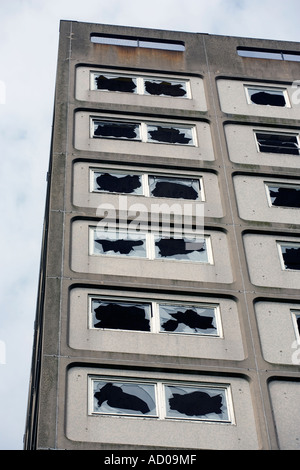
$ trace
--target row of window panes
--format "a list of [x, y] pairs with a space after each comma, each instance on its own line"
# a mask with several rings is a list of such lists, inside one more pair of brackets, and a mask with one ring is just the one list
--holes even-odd
[[157, 175], [139, 174], [112, 172], [102, 172], [95, 170], [91, 170], [91, 188], [92, 192], [104, 192], [122, 194], [127, 194], [142, 195], [148, 197], [171, 198], [194, 200], [203, 200], [202, 178], [188, 178], [170, 177]]
[[92, 137], [95, 138], [116, 139], [155, 143], [171, 144], [196, 146], [196, 138], [194, 126], [179, 125], [162, 123], [152, 123], [128, 121], [124, 121], [92, 119]]
[[267, 59], [276, 60], [295, 61], [300, 62], [300, 52], [292, 52], [282, 51], [263, 49], [240, 48], [239, 48], [237, 50], [238, 55], [242, 57], [252, 58]]
[[191, 236], [161, 236], [151, 233], [131, 230], [105, 229], [96, 228], [91, 228], [91, 254], [96, 255], [100, 255], [134, 257], [152, 259], [164, 259], [182, 261], [191, 261], [209, 264], [213, 264], [210, 236], [206, 235], [198, 238]]
[[117, 46], [142, 48], [157, 49], [178, 52], [185, 52], [185, 43], [181, 41], [165, 40], [156, 39], [152, 38], [143, 38], [127, 36], [120, 35], [100, 34], [93, 33], [90, 37], [92, 43], [98, 44], [109, 45], [113, 45]]
[[158, 333], [183, 334], [220, 337], [222, 334], [219, 305], [195, 304], [185, 304], [187, 303], [176, 304], [164, 302], [142, 301], [124, 299], [108, 298], [90, 296], [89, 301], [90, 306], [89, 323], [90, 328], [95, 329], [125, 330]]
[[92, 72], [91, 75], [91, 89], [95, 90], [124, 93], [130, 93], [142, 95], [162, 96], [180, 98], [190, 98], [191, 96], [189, 82], [188, 80], [179, 80], [171, 78], [147, 77], [123, 74], [101, 73]]
[[126, 380], [118, 378], [114, 379], [105, 377], [89, 376], [90, 414], [144, 417], [160, 419], [184, 419], [232, 423], [233, 419], [231, 393], [229, 385], [207, 384], [200, 385], [171, 382]]

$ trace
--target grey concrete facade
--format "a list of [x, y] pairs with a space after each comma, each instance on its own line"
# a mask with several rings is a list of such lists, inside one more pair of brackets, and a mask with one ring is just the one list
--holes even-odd
[[[115, 450], [149, 449], [272, 450], [300, 449], [300, 415], [295, 406], [300, 397], [300, 297], [300, 270], [298, 265], [286, 266], [284, 256], [286, 247], [297, 251], [300, 246], [300, 207], [275, 207], [270, 188], [283, 186], [297, 191], [300, 184], [300, 155], [294, 149], [288, 153], [278, 151], [278, 145], [298, 146], [300, 124], [300, 106], [294, 82], [300, 79], [300, 62], [240, 57], [237, 48], [300, 52], [300, 44], [296, 43], [61, 21], [52, 142], [51, 148], [32, 367], [24, 445], [24, 449]], [[152, 309], [146, 328], [94, 327], [95, 307], [111, 302]], [[186, 256], [159, 256], [157, 239], [181, 234], [181, 222], [172, 211], [184, 214], [189, 203], [190, 230], [204, 248]], [[214, 323], [211, 329], [199, 328], [174, 332], [162, 329], [161, 312], [177, 307], [209, 312]], [[107, 211], [116, 208], [107, 219], [141, 245], [133, 254], [101, 250], [95, 239]], [[200, 188], [197, 200], [152, 195], [150, 182], [153, 175], [157, 178], [188, 179]], [[105, 383], [149, 400], [149, 412], [128, 410], [114, 404], [96, 402], [95, 390], [101, 391]], [[211, 404], [222, 397], [222, 408], [204, 412], [174, 410], [169, 403], [178, 395], [207, 394]], [[96, 174], [137, 176], [140, 190], [127, 193], [95, 188]], [[185, 97], [145, 93], [144, 80], [154, 83], [169, 82], [186, 86]], [[110, 78], [118, 76], [136, 85], [134, 92], [95, 89], [96, 74]], [[121, 125], [135, 132], [132, 138], [96, 134], [98, 124]], [[285, 105], [264, 105], [251, 102], [251, 89], [280, 96]], [[151, 131], [165, 128], [178, 130], [187, 138], [178, 143], [155, 140]], [[274, 152], [261, 151], [259, 135], [275, 135]], [[148, 216], [155, 204], [161, 224], [150, 228]], [[196, 206], [204, 217], [198, 234]], [[126, 221], [120, 207], [120, 196], [127, 203]], [[139, 238], [129, 232], [139, 220]], [[121, 41], [138, 39], [141, 45], [124, 45]], [[99, 41], [107, 36], [114, 37], [118, 43]]]

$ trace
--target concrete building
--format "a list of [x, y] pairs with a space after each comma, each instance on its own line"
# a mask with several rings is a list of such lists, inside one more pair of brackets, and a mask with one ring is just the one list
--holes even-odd
[[300, 296], [300, 156], [299, 152], [300, 112], [300, 43], [156, 30], [61, 21], [53, 128], [32, 367], [24, 449], [148, 449], [273, 450], [300, 449]]

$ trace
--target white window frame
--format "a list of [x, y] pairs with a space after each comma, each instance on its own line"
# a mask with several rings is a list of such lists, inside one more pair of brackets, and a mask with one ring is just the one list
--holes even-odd
[[294, 327], [295, 335], [297, 340], [300, 341], [300, 334], [297, 323], [297, 318], [299, 317], [300, 319], [300, 310], [295, 309], [291, 309], [290, 312], [291, 312], [293, 327]]
[[[250, 105], [256, 106], [260, 106], [252, 102], [251, 97], [249, 91], [249, 89], [258, 90], [256, 91], [275, 92], [273, 91], [281, 92], [284, 97], [285, 101], [285, 106], [281, 108], [291, 108], [291, 104], [288, 93], [287, 89], [282, 87], [277, 87], [258, 85], [252, 85], [246, 84], [248, 85], [244, 85], [247, 103]], [[273, 106], [267, 105], [265, 106], [269, 106], [272, 108], [277, 108], [277, 106]]]
[[283, 256], [282, 247], [295, 247], [300, 249], [300, 242], [291, 242], [281, 241], [277, 241], [277, 247], [281, 264], [282, 270], [290, 272], [299, 272], [300, 274], [300, 270], [298, 270], [290, 268], [286, 268]]
[[[300, 146], [299, 133], [278, 132], [274, 131], [275, 132], [270, 131], [260, 130], [255, 129], [257, 130], [254, 130], [255, 144], [256, 142], [257, 151], [260, 153], [267, 153], [260, 150], [260, 145], [257, 138], [257, 134], [261, 133], [265, 134], [274, 135], [280, 135], [285, 136], [296, 137], [299, 149], [300, 149]], [[285, 155], [296, 156], [296, 155], [282, 153], [282, 155]], [[280, 155], [279, 153], [275, 155]]]
[[[189, 79], [174, 77], [167, 76], [163, 76], [138, 75], [126, 73], [121, 72], [121, 73], [106, 71], [100, 70], [102, 71], [90, 71], [90, 90], [95, 91], [110, 93], [127, 93], [131, 95], [156, 96], [145, 93], [145, 81], [151, 80], [154, 81], [168, 81], [180, 84], [184, 84], [186, 93], [186, 96], [176, 97], [177, 96], [157, 95], [159, 98], [163, 98], [188, 99], [192, 98], [190, 81]], [[103, 90], [97, 88], [95, 84], [96, 76], [103, 75], [112, 78], [116, 78], [121, 77], [128, 78], [132, 79], [136, 81], [136, 90], [131, 93], [129, 92], [116, 92], [103, 89]]]
[[[112, 118], [108, 117], [107, 119], [93, 116], [90, 116], [90, 137], [93, 139], [100, 139], [117, 140], [129, 142], [138, 142], [155, 144], [168, 145], [172, 145], [188, 147], [198, 147], [198, 144], [196, 136], [196, 127], [194, 124], [192, 125], [183, 124], [174, 122], [142, 121], [131, 119], [120, 119]], [[148, 139], [148, 126], [158, 126], [179, 129], [185, 129], [190, 130], [192, 138], [192, 143], [186, 144], [166, 142], [161, 142]], [[107, 137], [99, 137], [95, 136], [95, 124], [98, 122], [116, 123], [131, 124], [135, 124], [139, 129], [139, 137], [132, 139], [123, 138]]]
[[[130, 171], [123, 171], [120, 169], [115, 170], [110, 168], [100, 168], [89, 167], [90, 177], [89, 192], [93, 193], [106, 194], [124, 194], [129, 196], [146, 197], [150, 197], [154, 199], [168, 199], [181, 200], [185, 202], [189, 201], [197, 203], [198, 202], [205, 202], [204, 180], [203, 176], [199, 176], [179, 175], [160, 174], [155, 172], [151, 173], [145, 173]], [[166, 178], [177, 180], [184, 180], [188, 181], [193, 180], [197, 181], [199, 184], [198, 198], [194, 200], [187, 199], [181, 198], [174, 198], [162, 197], [158, 198], [150, 195], [150, 190], [149, 177]], [[115, 175], [119, 174], [122, 175], [136, 175], [141, 177], [142, 187], [142, 194], [126, 193], [117, 193], [106, 191], [102, 191], [95, 189], [94, 185], [95, 177], [95, 173], [107, 173]]]
[[[138, 419], [148, 419], [174, 421], [183, 421], [209, 423], [214, 423], [227, 425], [231, 425], [235, 424], [231, 386], [229, 383], [217, 383], [181, 381], [147, 379], [135, 377], [131, 378], [127, 377], [88, 375], [88, 415], [93, 416], [110, 416], [125, 419], [131, 418]], [[147, 385], [154, 385], [154, 390], [156, 415], [151, 415], [128, 413], [114, 413], [94, 411], [94, 382], [102, 382], [106, 382], [126, 384]], [[186, 388], [195, 388], [200, 391], [211, 390], [220, 391], [224, 392], [225, 401], [228, 417], [228, 419], [209, 418], [182, 416], [167, 416], [165, 387], [172, 386]]]
[[[184, 262], [199, 263], [203, 265], [214, 265], [211, 241], [211, 236], [208, 234], [204, 234], [200, 236], [193, 243], [198, 243], [198, 240], [205, 240], [207, 256], [207, 261], [201, 261], [185, 259], [176, 259], [168, 257], [164, 258], [158, 257], [155, 256], [155, 237], [164, 238], [163, 233], [162, 235], [154, 233], [147, 232], [143, 230], [136, 232], [128, 230], [124, 227], [119, 228], [115, 227], [114, 232], [120, 232], [145, 235], [146, 244], [146, 256], [144, 257], [137, 256], [131, 255], [121, 255], [123, 254], [108, 255], [100, 253], [95, 253], [94, 247], [95, 239], [95, 232], [99, 231], [103, 232], [105, 230], [101, 230], [96, 226], [89, 226], [89, 254], [93, 256], [106, 257], [111, 257], [109, 256], [118, 257], [133, 258], [137, 259], [152, 260], [163, 262]], [[196, 239], [192, 234], [184, 233], [181, 238], [187, 238]], [[166, 238], [172, 238], [171, 235], [175, 235], [176, 239], [176, 233], [167, 236]], [[107, 230], [107, 232], [113, 232], [113, 226], [111, 229]]]
[[265, 181], [264, 183], [269, 207], [275, 209], [284, 209], [284, 210], [288, 209], [299, 210], [300, 208], [295, 207], [283, 206], [274, 206], [271, 199], [270, 190], [271, 187], [280, 188], [289, 188], [294, 189], [292, 188], [299, 189], [300, 192], [300, 184], [279, 183], [278, 182], [274, 183], [269, 181], [267, 182]]
[[[221, 317], [220, 304], [202, 302], [195, 302], [175, 301], [160, 301], [147, 298], [139, 299], [128, 297], [99, 296], [90, 294], [88, 297], [88, 328], [94, 330], [101, 331], [105, 330], [114, 331], [123, 331], [136, 333], [149, 334], [172, 335], [179, 335], [201, 337], [201, 338], [206, 337], [219, 339], [224, 338]], [[150, 304], [150, 331], [113, 329], [95, 328], [92, 321], [93, 317], [93, 300], [98, 300], [101, 302], [131, 303], [130, 304], [141, 305]], [[214, 310], [214, 316], [216, 327], [216, 333], [211, 333], [207, 334], [203, 333], [183, 332], [175, 332], [164, 331], [160, 329], [160, 319], [159, 306], [164, 305], [187, 308], [209, 308]]]

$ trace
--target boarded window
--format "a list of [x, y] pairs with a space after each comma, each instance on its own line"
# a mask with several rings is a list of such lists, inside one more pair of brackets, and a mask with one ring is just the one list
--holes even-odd
[[284, 154], [299, 155], [299, 149], [298, 136], [289, 134], [267, 133], [257, 132], [256, 137], [258, 144], [260, 152], [269, 153]]
[[124, 122], [94, 121], [94, 132], [93, 136], [97, 138], [123, 139], [128, 140], [141, 140], [140, 133], [140, 125], [137, 123]]
[[200, 193], [200, 184], [199, 180], [195, 179], [190, 179], [172, 178], [157, 176], [149, 176], [149, 181], [150, 195], [156, 197], [175, 198], [193, 200], [199, 199]]
[[285, 269], [296, 270], [300, 270], [300, 244], [291, 245], [287, 245], [281, 244], [280, 246], [284, 264]]
[[141, 175], [130, 175], [114, 173], [106, 173], [94, 172], [94, 190], [101, 192], [119, 193], [132, 194], [143, 194], [142, 179]]
[[132, 77], [127, 76], [106, 74], [94, 74], [94, 85], [96, 90], [110, 91], [119, 92], [136, 93], [137, 87], [136, 79]]
[[268, 185], [269, 194], [272, 206], [280, 207], [295, 208], [300, 208], [300, 186], [290, 186], [286, 185], [282, 186], [274, 186]]
[[94, 328], [98, 328], [120, 330], [150, 331], [151, 304], [134, 303], [126, 302], [120, 302], [112, 300], [111, 301], [107, 300], [92, 299], [92, 324]]
[[215, 308], [211, 307], [189, 306], [181, 305], [159, 304], [160, 330], [163, 332], [208, 335], [218, 335], [217, 329]]
[[186, 97], [187, 95], [186, 84], [183, 80], [182, 82], [165, 80], [145, 79], [144, 82], [144, 86], [145, 94], [161, 96], [176, 97]]
[[192, 128], [178, 127], [174, 126], [152, 125], [148, 125], [148, 140], [153, 142], [174, 144], [189, 145], [193, 145], [193, 141]]
[[229, 421], [229, 417], [225, 393], [226, 393], [225, 389], [203, 388], [184, 386], [165, 385], [166, 395], [166, 416], [170, 418], [185, 418], [202, 419], [216, 421]]
[[250, 101], [253, 104], [260, 105], [269, 106], [286, 107], [286, 101], [283, 90], [252, 88], [247, 88]]
[[94, 397], [93, 412], [99, 413], [125, 415], [133, 415], [156, 416], [155, 389], [155, 384], [150, 384], [126, 383], [95, 380], [93, 383], [93, 393]]
[[113, 256], [115, 255], [120, 256], [132, 256], [145, 257], [147, 256], [146, 247], [146, 235], [144, 234], [123, 232], [121, 231], [104, 231], [94, 230], [94, 254], [108, 255]]
[[207, 248], [206, 239], [197, 240], [193, 239], [185, 238], [158, 238], [157, 236], [155, 243], [155, 254], [157, 258], [166, 258], [180, 260], [186, 260], [202, 262], [208, 262], [208, 255]]

